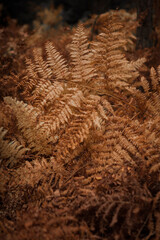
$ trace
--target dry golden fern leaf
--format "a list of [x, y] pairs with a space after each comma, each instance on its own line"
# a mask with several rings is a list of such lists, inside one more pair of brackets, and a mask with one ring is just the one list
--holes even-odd
[[63, 93], [64, 89], [64, 84], [60, 82], [61, 83], [57, 82], [51, 83], [51, 81], [46, 79], [44, 82], [44, 83], [40, 81], [36, 86], [36, 87], [33, 92], [33, 95], [29, 98], [28, 99], [32, 104], [43, 111], [49, 107], [55, 100], [59, 98], [59, 96]]
[[44, 154], [51, 153], [51, 145], [50, 143], [52, 139], [52, 136], [48, 136], [47, 133], [45, 133], [39, 129], [39, 131], [36, 130], [36, 129], [38, 118], [41, 114], [41, 112], [36, 108], [21, 101], [19, 101], [10, 97], [5, 97], [4, 100], [7, 104], [11, 106], [17, 119], [18, 123], [18, 127], [27, 143], [27, 145], [32, 151], [33, 152], [37, 152], [40, 154]]
[[48, 42], [45, 47], [47, 56], [47, 63], [49, 67], [52, 71], [54, 75], [55, 75], [57, 80], [67, 80], [69, 76], [69, 73], [67, 64], [65, 60], [61, 55], [55, 48], [51, 42]]
[[7, 130], [4, 130], [1, 126], [0, 131], [0, 155], [1, 161], [5, 160], [4, 165], [11, 167], [15, 164], [21, 159], [22, 159], [25, 153], [29, 150], [31, 150], [28, 148], [23, 147], [25, 146], [19, 145], [21, 144], [17, 141], [13, 141], [5, 140], [4, 138], [7, 132]]
[[131, 174], [137, 175], [140, 169], [144, 171], [148, 174], [157, 173], [157, 179], [159, 182], [159, 172], [160, 166], [159, 162], [160, 154], [160, 134], [159, 123], [160, 119], [150, 120], [142, 124], [137, 120], [132, 121], [132, 120], [125, 117], [118, 117], [114, 116], [109, 118], [109, 125], [104, 129], [106, 130], [98, 133], [90, 145], [88, 149], [90, 151], [92, 166], [90, 169], [88, 167], [87, 173], [92, 176], [92, 178], [98, 174], [106, 173], [107, 174], [111, 174], [115, 179], [119, 179], [124, 178]]
[[[37, 129], [42, 128], [46, 128], [47, 124], [49, 126], [51, 133], [55, 133], [59, 131], [60, 129], [65, 128], [66, 124], [68, 124], [72, 117], [74, 116], [76, 108], [77, 110], [81, 107], [81, 103], [84, 101], [85, 103], [85, 99], [82, 92], [78, 88], [70, 89], [69, 87], [67, 94], [66, 94], [59, 99], [60, 100], [55, 102], [51, 102], [52, 104], [52, 106], [50, 106], [50, 111], [44, 115], [39, 119], [40, 123], [37, 125]], [[40, 106], [45, 102], [45, 107], [46, 105], [46, 99], [44, 99]], [[73, 94], [73, 91], [75, 91], [75, 94]]]
[[38, 75], [35, 69], [36, 69], [36, 66], [35, 66], [30, 58], [26, 58], [25, 60], [26, 64], [26, 68], [28, 77], [32, 79], [32, 80], [36, 80], [38, 77]]
[[82, 107], [80, 113], [73, 117], [69, 125], [65, 130], [65, 132], [60, 139], [60, 140], [56, 147], [56, 158], [59, 162], [60, 158], [62, 160], [68, 159], [66, 158], [71, 155], [70, 152], [71, 152], [79, 147], [81, 143], [83, 143], [85, 139], [87, 139], [90, 133], [90, 129], [95, 125], [96, 126], [101, 127], [101, 119], [97, 112], [95, 110], [96, 103], [98, 99], [92, 99], [92, 105], [86, 101], [87, 108], [86, 110], [84, 105], [84, 110]]
[[146, 79], [143, 75], [140, 79], [140, 81], [136, 82], [131, 86], [127, 88], [133, 96], [136, 101], [137, 106], [136, 106], [139, 111], [139, 113], [143, 115], [144, 118], [149, 120], [150, 118], [154, 118], [159, 117], [160, 111], [160, 86], [159, 88], [160, 80], [160, 70], [159, 72], [160, 66], [158, 66], [157, 68], [157, 72], [153, 67], [150, 69], [150, 80]]
[[52, 78], [50, 77], [54, 74], [53, 73], [49, 67], [48, 66], [46, 61], [44, 61], [44, 59], [42, 57], [42, 49], [40, 48], [34, 48], [33, 53], [34, 59], [35, 69], [36, 73], [38, 74], [40, 78], [45, 79]]
[[66, 127], [64, 132], [59, 140], [58, 144], [56, 146], [55, 150], [56, 152], [55, 157], [58, 161], [63, 160], [66, 162], [74, 156], [74, 157], [79, 154], [79, 150], [84, 145], [82, 145], [85, 141], [88, 142], [87, 140], [90, 136], [92, 131], [95, 129], [99, 129], [103, 128], [103, 123], [101, 122], [109, 120], [107, 116], [106, 111], [113, 111], [113, 110], [107, 101], [101, 101], [100, 97], [92, 95], [91, 95], [87, 98], [86, 98], [84, 103], [78, 108], [76, 113], [74, 113], [70, 122]]
[[121, 117], [111, 116], [109, 119], [108, 124], [103, 131], [99, 131], [99, 133], [93, 139], [92, 144], [90, 144], [89, 149], [93, 165], [91, 170], [88, 168], [88, 173], [93, 175], [99, 173], [111, 174], [114, 178], [119, 179], [122, 177], [126, 177], [130, 173], [137, 175], [136, 170], [139, 166], [143, 162], [145, 153], [143, 148], [144, 144], [140, 137], [143, 131], [138, 121], [133, 122], [125, 117]]
[[[33, 59], [29, 58], [26, 58], [27, 74], [28, 78], [29, 78], [28, 82], [27, 87], [30, 92], [30, 94], [34, 95], [34, 91], [37, 98], [38, 92], [42, 94], [44, 89], [50, 85], [51, 85], [50, 81], [53, 81], [55, 77], [58, 80], [67, 80], [69, 72], [66, 64], [64, 59], [63, 58], [60, 54], [55, 48], [50, 41], [49, 43], [46, 43], [46, 61], [43, 57], [42, 49], [40, 48], [35, 48], [33, 51]], [[42, 88], [43, 83], [47, 85], [43, 90]], [[48, 90], [47, 88], [47, 93], [49, 93], [49, 88]], [[59, 83], [59, 87], [60, 85], [64, 85]], [[44, 91], [44, 95], [46, 95], [45, 93]], [[55, 85], [56, 87], [56, 82]], [[28, 100], [30, 99], [29, 97]]]
[[84, 84], [89, 83], [93, 81], [93, 83], [97, 75], [93, 64], [93, 54], [89, 48], [89, 43], [86, 35], [84, 29], [83, 25], [79, 25], [77, 29], [76, 30], [75, 34], [71, 43], [69, 46], [71, 58], [71, 68], [70, 70], [72, 74], [72, 81], [77, 83]]
[[33, 51], [33, 60], [29, 59], [26, 60], [26, 61], [29, 65], [27, 69], [29, 73], [30, 76], [34, 78], [38, 76], [43, 79], [50, 79], [54, 77], [58, 80], [58, 79], [63, 80], [67, 80], [69, 73], [67, 65], [65, 60], [61, 55], [55, 48], [51, 42], [47, 42], [45, 47], [46, 53], [46, 60], [43, 59], [43, 55], [42, 50], [41, 48], [35, 48]]
[[[131, 51], [135, 50], [135, 45], [136, 39], [135, 35], [137, 26], [138, 26], [137, 15], [136, 11], [132, 13], [130, 13], [123, 9], [117, 10], [119, 11], [112, 10], [108, 12], [101, 14], [97, 16], [93, 16], [91, 20], [89, 20], [93, 22], [94, 19], [94, 26], [95, 30], [99, 33], [104, 31], [103, 30], [105, 24], [108, 20], [108, 18], [117, 16], [118, 17], [120, 22], [123, 24], [123, 28], [122, 30], [125, 36], [126, 42], [127, 40], [125, 47], [124, 45], [125, 50], [127, 50]], [[86, 26], [88, 23], [89, 22], [87, 20]]]
[[112, 16], [108, 16], [107, 20], [106, 25], [103, 29], [103, 32], [98, 35], [96, 41], [92, 43], [92, 47], [95, 54], [94, 59], [95, 57], [95, 66], [98, 70], [98, 74], [104, 78], [106, 83], [106, 87], [116, 92], [119, 90], [124, 91], [127, 86], [129, 86], [132, 81], [136, 79], [139, 75], [138, 68], [140, 68], [144, 63], [146, 61], [145, 58], [138, 59], [137, 61], [132, 62], [128, 61], [125, 55], [124, 47], [126, 44], [126, 39], [122, 29], [123, 29], [123, 25], [117, 15]]

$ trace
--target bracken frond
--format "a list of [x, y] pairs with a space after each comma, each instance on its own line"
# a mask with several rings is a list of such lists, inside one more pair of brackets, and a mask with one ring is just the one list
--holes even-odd
[[92, 47], [94, 51], [95, 55], [95, 66], [98, 70], [99, 74], [105, 74], [105, 79], [107, 87], [111, 88], [114, 92], [116, 89], [123, 90], [128, 86], [130, 82], [131, 82], [139, 76], [138, 70], [143, 64], [146, 61], [145, 58], [138, 59], [137, 61], [131, 62], [126, 59], [125, 53], [123, 49], [126, 43], [125, 35], [124, 35], [122, 30], [124, 26], [120, 22], [119, 18], [115, 17], [114, 22], [113, 20], [114, 16], [108, 16], [106, 21], [106, 25], [103, 30], [103, 33], [100, 33], [97, 37], [97, 41], [92, 43]]
[[68, 79], [69, 75], [68, 67], [66, 62], [61, 55], [55, 48], [51, 42], [47, 42], [49, 43], [46, 43], [46, 47], [45, 47], [47, 55], [47, 62], [48, 66], [52, 71], [54, 75], [55, 75], [57, 79], [66, 80]]
[[16, 99], [12, 99], [11, 97], [5, 97], [4, 100], [7, 104], [11, 106], [13, 110], [18, 121], [18, 127], [25, 139], [26, 139], [28, 147], [34, 152], [37, 152], [41, 154], [46, 154], [51, 153], [51, 146], [50, 142], [53, 140], [51, 136], [49, 136], [42, 131], [41, 130], [37, 131], [36, 130], [37, 123], [38, 119], [41, 114], [41, 113], [38, 108], [36, 108], [21, 101], [17, 101]]
[[29, 150], [31, 149], [27, 148], [26, 148], [19, 143], [19, 142], [14, 140], [14, 141], [5, 140], [4, 138], [7, 132], [7, 130], [4, 130], [1, 126], [0, 131], [0, 155], [1, 161], [4, 160], [5, 160], [5, 165], [12, 167], [13, 167], [14, 164], [18, 162], [18, 160], [22, 159], [25, 153]]
[[87, 37], [85, 33], [83, 25], [79, 25], [76, 31], [72, 41], [69, 47], [70, 47], [71, 54], [70, 52], [71, 58], [71, 60], [72, 62], [70, 71], [72, 72], [72, 81], [79, 83], [83, 83], [85, 84], [94, 81], [96, 77], [96, 74], [95, 69], [93, 63], [93, 54], [89, 48], [89, 45]]

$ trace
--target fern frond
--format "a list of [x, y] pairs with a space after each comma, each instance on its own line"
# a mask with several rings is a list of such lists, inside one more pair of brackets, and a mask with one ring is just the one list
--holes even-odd
[[5, 158], [5, 165], [9, 165], [11, 168], [17, 161], [22, 158], [27, 151], [31, 149], [27, 148], [23, 147], [25, 146], [19, 145], [21, 144], [17, 141], [13, 141], [5, 140], [4, 138], [7, 132], [7, 130], [4, 130], [1, 126], [0, 131], [0, 152], [1, 162], [3, 158], [4, 160]]
[[48, 65], [46, 61], [45, 62], [42, 56], [42, 49], [40, 48], [34, 48], [33, 53], [35, 65], [35, 70], [40, 76], [41, 77], [45, 79], [51, 78], [53, 76], [53, 72], [49, 66]]
[[[52, 134], [60, 130], [61, 127], [61, 129], [65, 128], [66, 124], [68, 124], [71, 119], [75, 114], [75, 110], [81, 107], [81, 103], [85, 101], [82, 91], [81, 91], [76, 88], [72, 89], [68, 88], [68, 93], [61, 97], [59, 101], [54, 105], [54, 102], [52, 103], [53, 105], [48, 115], [46, 114], [39, 119], [40, 123], [36, 126], [37, 130], [40, 129], [46, 129], [43, 131], [47, 131], [47, 127], [50, 132], [50, 134]], [[45, 100], [46, 102], [45, 98], [41, 104], [42, 105]]]
[[130, 62], [134, 69], [137, 70], [141, 69], [141, 68], [144, 64], [146, 62], [146, 58], [142, 57], [143, 58], [138, 58], [137, 60], [133, 61]]
[[[27, 88], [29, 88], [32, 95], [32, 97], [28, 97], [28, 100], [35, 100], [35, 98], [39, 98], [40, 97], [42, 98], [47, 95], [49, 100], [51, 97], [59, 95], [62, 89], [61, 90], [59, 89], [65, 85], [62, 83], [54, 82], [53, 87], [52, 84], [53, 80], [63, 80], [67, 80], [69, 76], [69, 72], [68, 67], [65, 61], [61, 55], [55, 48], [50, 41], [46, 44], [46, 61], [44, 55], [43, 57], [42, 49], [40, 48], [35, 48], [33, 51], [33, 59], [26, 58], [26, 62], [27, 70], [27, 75], [29, 79], [28, 83]], [[43, 98], [44, 102], [43, 101], [42, 106], [45, 105], [45, 101]], [[46, 101], [48, 101], [47, 98]]]
[[96, 73], [93, 64], [93, 55], [90, 49], [89, 50], [89, 45], [87, 37], [85, 33], [83, 25], [79, 25], [75, 33], [71, 43], [70, 46], [71, 64], [72, 80], [73, 81], [79, 83], [77, 82], [84, 83], [88, 83], [92, 81], [93, 81], [96, 76]]
[[86, 106], [83, 105], [80, 112], [76, 114], [75, 114], [72, 119], [69, 125], [66, 127], [65, 132], [60, 139], [60, 140], [56, 147], [57, 155], [56, 153], [56, 158], [60, 161], [64, 161], [75, 151], [73, 150], [78, 151], [77, 149], [87, 140], [90, 135], [91, 128], [96, 129], [100, 129], [101, 127], [101, 123], [103, 119], [107, 120], [107, 118], [103, 109], [103, 114], [98, 112], [97, 113], [97, 109], [100, 104], [100, 98], [96, 96], [90, 96], [85, 102]]
[[89, 114], [84, 117], [83, 118], [79, 116], [79, 121], [77, 118], [71, 122], [69, 127], [65, 130], [65, 134], [63, 136], [62, 134], [61, 140], [58, 145], [57, 143], [56, 149], [57, 149], [56, 159], [59, 161], [66, 161], [72, 154], [75, 149], [78, 152], [77, 148], [79, 147], [81, 143], [82, 143], [88, 138], [90, 131], [90, 130], [93, 125], [93, 118], [94, 120], [94, 124], [99, 125], [100, 127], [99, 119], [94, 119], [95, 116], [94, 111], [90, 117], [90, 114]]
[[47, 63], [50, 68], [53, 72], [57, 79], [63, 80], [67, 80], [69, 76], [68, 66], [67, 66], [66, 62], [61, 55], [55, 48], [51, 42], [47, 42], [45, 47], [47, 55]]
[[[115, 179], [121, 179], [121, 177], [126, 177], [128, 173], [136, 174], [135, 170], [138, 166], [143, 161], [145, 152], [144, 149], [144, 142], [145, 136], [142, 137], [143, 132], [142, 127], [137, 128], [138, 121], [134, 124], [130, 121], [121, 117], [109, 116], [107, 121], [109, 125], [105, 127], [105, 131], [99, 131], [99, 132], [95, 139], [89, 147], [92, 160], [96, 167], [93, 167], [92, 175], [96, 174], [96, 172], [103, 173], [107, 173], [113, 174]], [[116, 172], [116, 174], [112, 173]]]
[[26, 58], [25, 60], [26, 64], [26, 67], [27, 73], [29, 77], [30, 78], [31, 78], [33, 82], [38, 78], [38, 73], [37, 75], [36, 67], [32, 60], [30, 58]]
[[[151, 82], [151, 87], [149, 83], [150, 82], [146, 78], [142, 76], [140, 80], [140, 82], [134, 84], [135, 86], [128, 88], [128, 92], [129, 91], [133, 94], [135, 99], [136, 99], [138, 107], [140, 107], [139, 111], [140, 110], [147, 118], [152, 116], [152, 118], [159, 116], [160, 110], [160, 97], [159, 90], [160, 92], [159, 86], [159, 82], [158, 69], [157, 71], [153, 68], [151, 68], [150, 72]], [[141, 107], [142, 105], [143, 107], [142, 109]]]
[[53, 104], [56, 99], [61, 95], [64, 90], [64, 84], [62, 83], [56, 82], [52, 83], [48, 80], [47, 80], [44, 82], [40, 81], [36, 86], [35, 90], [31, 93], [34, 94], [30, 97], [30, 101], [32, 101], [34, 105], [38, 108], [43, 109], [41, 110], [47, 109], [47, 107], [51, 104]]
[[138, 25], [137, 16], [136, 12], [130, 13], [123, 9], [122, 9], [118, 11], [112, 10], [108, 12], [101, 14], [98, 19], [97, 23], [98, 27], [97, 27], [99, 32], [103, 32], [104, 24], [109, 20], [107, 19], [112, 18], [113, 22], [115, 21], [122, 25], [123, 25], [123, 29], [121, 30], [125, 36], [126, 42], [123, 47], [125, 51], [126, 50], [135, 50], [136, 30], [136, 29]]
[[123, 26], [115, 15], [115, 19], [109, 16], [108, 16], [105, 28], [103, 29], [103, 33], [100, 33], [97, 37], [97, 41], [92, 43], [92, 47], [94, 51], [95, 55], [95, 66], [100, 74], [103, 76], [105, 72], [105, 76], [106, 86], [107, 86], [114, 91], [117, 89], [121, 89], [123, 91], [139, 74], [137, 70], [142, 66], [145, 61], [145, 58], [138, 59], [137, 61], [131, 62], [126, 59], [125, 53], [123, 49], [126, 42], [125, 36], [122, 30]]
[[39, 109], [25, 103], [21, 101], [17, 101], [16, 99], [12, 99], [11, 97], [6, 97], [5, 96], [4, 101], [11, 106], [17, 119], [18, 123], [18, 127], [22, 133], [22, 134], [26, 140], [29, 148], [32, 149], [33, 152], [37, 152], [41, 154], [46, 154], [51, 153], [51, 146], [50, 142], [53, 140], [51, 135], [49, 136], [44, 132], [39, 129], [39, 131], [36, 131], [37, 121], [41, 114], [41, 112]]

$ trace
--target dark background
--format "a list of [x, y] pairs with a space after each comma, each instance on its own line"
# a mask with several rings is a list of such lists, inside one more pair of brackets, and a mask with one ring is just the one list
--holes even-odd
[[70, 24], [74, 24], [75, 23], [80, 19], [84, 17], [86, 17], [93, 13], [101, 13], [105, 12], [110, 9], [117, 9], [122, 8], [129, 9], [137, 6], [135, 1], [127, 0], [31, 0], [0, 0], [0, 1], [3, 5], [3, 10], [1, 18], [1, 24], [6, 24], [6, 17], [10, 16], [11, 18], [15, 18], [17, 19], [19, 24], [27, 24], [32, 22], [35, 17], [36, 13], [37, 7], [48, 7], [53, 3], [55, 7], [57, 7], [61, 4], [63, 7], [63, 13], [62, 13], [64, 21]]
[[71, 24], [72, 25], [78, 22], [79, 19], [84, 20], [91, 16], [92, 13], [99, 14], [105, 12], [111, 9], [122, 9], [131, 10], [132, 8], [137, 9], [138, 17], [137, 17], [140, 21], [140, 26], [137, 30], [137, 40], [138, 38], [137, 46], [143, 47], [150, 47], [156, 45], [156, 37], [155, 30], [156, 18], [160, 20], [160, 4], [160, 0], [31, 0], [0, 0], [0, 3], [2, 3], [3, 7], [1, 11], [0, 22], [0, 26], [6, 26], [8, 23], [8, 17], [12, 18], [17, 19], [18, 24], [28, 24], [32, 29], [32, 23], [36, 16], [38, 8], [42, 7], [46, 8], [50, 8], [51, 4], [54, 4], [55, 8], [62, 4], [63, 9], [61, 15], [62, 15], [63, 23]]

